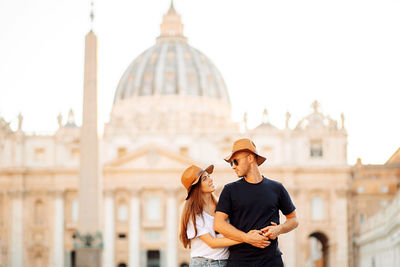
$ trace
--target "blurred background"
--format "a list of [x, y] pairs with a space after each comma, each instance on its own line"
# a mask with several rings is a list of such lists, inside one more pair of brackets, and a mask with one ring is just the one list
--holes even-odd
[[[260, 168], [265, 177], [284, 183], [296, 205], [300, 226], [294, 231], [279, 238], [285, 266], [400, 266], [400, 211], [398, 187], [400, 179], [399, 105], [400, 39], [400, 3], [391, 1], [300, 1], [271, 2], [261, 1], [175, 1], [159, 0], [137, 1], [22, 1], [1, 0], [0, 8], [0, 266], [76, 266], [77, 240], [86, 215], [95, 214], [102, 238], [99, 245], [103, 266], [187, 266], [190, 252], [178, 242], [179, 218], [186, 192], [180, 183], [180, 174], [191, 164], [216, 166], [214, 176], [217, 197], [225, 184], [238, 178], [222, 158], [231, 151], [233, 140], [250, 137], [267, 160]], [[90, 146], [83, 136], [91, 131], [97, 133], [96, 148]], [[93, 198], [100, 207], [99, 216], [90, 209]], [[87, 172], [98, 168], [102, 170], [86, 178]], [[84, 88], [97, 94], [84, 96]], [[85, 120], [85, 111], [95, 116]], [[85, 163], [87, 158], [96, 159], [95, 163]]]

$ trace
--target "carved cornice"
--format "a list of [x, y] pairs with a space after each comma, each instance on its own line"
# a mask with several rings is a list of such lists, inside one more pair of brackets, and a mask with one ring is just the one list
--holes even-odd
[[64, 198], [66, 194], [66, 190], [64, 189], [52, 189], [48, 192], [50, 196], [57, 198]]
[[25, 189], [10, 189], [12, 190], [7, 190], [7, 194], [12, 198], [22, 198], [26, 196], [27, 192]]
[[0, 174], [5, 175], [19, 175], [23, 176], [34, 175], [54, 175], [67, 174], [71, 174], [78, 175], [79, 173], [78, 168], [73, 168], [57, 167], [53, 166], [51, 167], [34, 167], [36, 168], [30, 167], [4, 167], [0, 168]]
[[337, 196], [342, 198], [346, 198], [351, 192], [352, 191], [346, 188], [336, 188], [334, 191], [336, 195]]

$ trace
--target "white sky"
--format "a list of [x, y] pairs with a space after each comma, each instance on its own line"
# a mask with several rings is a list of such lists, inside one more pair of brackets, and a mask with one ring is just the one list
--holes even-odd
[[[400, 1], [391, 0], [341, 0], [329, 1], [293, 0], [277, 1], [255, 0], [175, 0], [176, 10], [183, 16], [184, 30], [190, 44], [208, 56], [222, 73], [230, 94], [235, 122], [242, 119], [244, 111], [248, 112], [249, 126], [254, 127], [261, 121], [263, 108], [267, 108], [270, 115], [270, 121], [280, 128], [284, 127], [286, 110], [292, 114], [291, 127], [311, 112], [310, 104], [316, 99], [321, 103], [323, 112], [340, 122], [340, 113], [345, 113], [345, 123], [349, 136], [348, 156], [350, 165], [354, 163], [357, 157], [361, 157], [364, 163], [384, 163], [400, 145], [400, 14]], [[16, 128], [18, 112], [24, 115], [23, 129], [29, 132], [51, 133], [57, 129], [57, 114], [61, 112], [65, 120], [70, 107], [75, 111], [77, 123], [81, 122], [83, 79], [84, 37], [90, 28], [89, 18], [90, 0], [0, 0], [0, 114]], [[159, 25], [170, 4], [168, 0], [96, 0], [94, 29], [99, 41], [99, 118], [102, 126], [108, 120], [115, 89], [125, 69], [140, 53], [154, 44], [159, 32]]]

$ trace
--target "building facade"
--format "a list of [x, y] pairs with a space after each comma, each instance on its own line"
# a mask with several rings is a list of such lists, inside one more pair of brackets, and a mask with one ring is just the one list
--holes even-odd
[[400, 148], [387, 160], [386, 164], [364, 165], [360, 158], [353, 168], [352, 175], [352, 203], [350, 211], [351, 223], [353, 227], [351, 235], [353, 240], [351, 250], [354, 256], [354, 266], [377, 266], [397, 266], [400, 264], [399, 243], [399, 222], [398, 218], [399, 210], [399, 204], [400, 164]]
[[400, 260], [400, 195], [397, 195], [387, 207], [376, 214], [367, 219], [360, 228], [359, 235], [356, 239], [355, 242], [358, 247], [358, 266], [367, 267], [394, 267], [399, 266]]
[[[164, 18], [156, 44], [138, 56], [125, 71], [116, 90], [111, 116], [100, 142], [103, 196], [102, 211], [103, 249], [103, 266], [162, 266], [170, 267], [183, 266], [189, 262], [189, 252], [178, 242], [179, 218], [186, 193], [180, 183], [181, 172], [192, 163], [202, 166], [212, 163], [216, 166], [213, 176], [217, 185], [216, 196], [220, 193], [224, 185], [237, 179], [229, 166], [222, 160], [229, 152], [235, 139], [249, 137], [256, 143], [259, 152], [267, 158], [260, 171], [267, 177], [284, 183], [296, 206], [300, 225], [298, 229], [279, 238], [285, 264], [292, 267], [319, 266], [350, 266], [351, 231], [349, 206], [352, 168], [347, 164], [347, 137], [343, 115], [339, 123], [328, 115], [322, 113], [318, 102], [313, 102], [309, 115], [298, 121], [295, 128], [289, 128], [290, 114], [286, 115], [286, 128], [280, 129], [271, 124], [266, 110], [263, 121], [257, 128], [240, 130], [240, 124], [232, 121], [229, 92], [219, 71], [203, 53], [189, 45], [183, 33], [183, 23], [172, 5]], [[18, 129], [13, 130], [4, 119], [0, 120], [0, 258], [0, 266], [20, 267], [25, 266], [74, 266], [76, 255], [74, 247], [80, 207], [78, 197], [81, 128], [75, 124], [72, 110], [66, 121], [58, 116], [59, 129], [52, 135], [28, 135], [22, 130], [23, 116], [19, 117]]]

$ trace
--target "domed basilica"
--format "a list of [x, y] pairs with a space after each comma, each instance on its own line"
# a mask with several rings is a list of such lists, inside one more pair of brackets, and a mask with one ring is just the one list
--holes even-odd
[[[213, 176], [217, 186], [217, 197], [225, 184], [238, 178], [223, 159], [231, 149], [234, 139], [251, 137], [261, 154], [266, 155], [267, 160], [260, 168], [265, 176], [284, 183], [296, 206], [300, 224], [298, 229], [279, 238], [285, 266], [297, 267], [314, 266], [309, 264], [325, 262], [323, 266], [351, 266], [350, 236], [349, 185], [352, 167], [347, 164], [347, 138], [343, 115], [339, 123], [321, 112], [318, 102], [313, 102], [309, 115], [298, 122], [296, 127], [289, 128], [290, 114], [286, 115], [286, 128], [280, 129], [272, 125], [265, 109], [263, 122], [255, 129], [247, 129], [245, 122], [232, 122], [229, 91], [219, 70], [206, 55], [190, 45], [184, 35], [181, 19], [172, 4], [161, 23], [161, 32], [154, 45], [135, 58], [123, 74], [116, 89], [110, 118], [99, 141], [99, 157], [102, 198], [101, 206], [102, 262], [103, 267], [121, 266], [187, 266], [190, 253], [178, 242], [179, 218], [186, 193], [180, 183], [181, 172], [192, 163], [201, 166], [213, 163], [216, 167]], [[52, 136], [28, 135], [22, 130], [23, 117], [19, 116], [19, 127], [14, 131], [4, 119], [0, 119], [0, 181], [2, 190], [0, 194], [0, 266], [67, 267], [75, 266], [79, 216], [91, 210], [82, 211], [82, 198], [78, 198], [82, 137], [82, 127], [76, 126], [72, 110], [66, 122], [59, 116], [59, 128]], [[87, 44], [85, 64], [97, 64], [96, 58], [88, 56], [91, 47]]]

